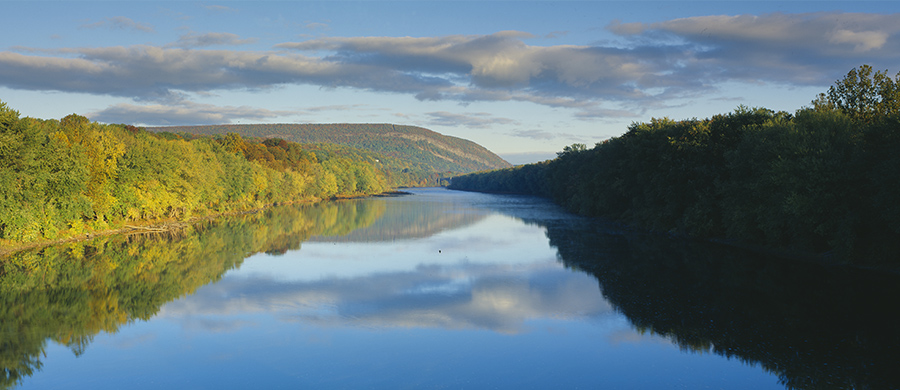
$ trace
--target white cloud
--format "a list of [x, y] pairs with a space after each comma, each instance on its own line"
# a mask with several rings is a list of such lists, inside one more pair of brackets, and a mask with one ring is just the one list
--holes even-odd
[[[654, 49], [648, 41], [660, 42], [657, 50], [676, 49], [688, 55], [683, 62], [673, 63], [673, 74], [714, 83], [723, 81], [772, 82], [796, 85], [828, 85], [854, 67], [864, 64], [872, 64], [879, 67], [896, 64], [900, 51], [900, 14], [874, 14], [831, 12], [818, 13], [749, 15], [730, 16], [722, 15], [684, 18], [655, 23], [611, 24], [608, 30], [646, 46], [649, 51]], [[661, 43], [667, 40], [680, 44], [666, 46]]]
[[[143, 45], [57, 49], [21, 48], [0, 53], [0, 86], [25, 90], [74, 92], [127, 97], [138, 101], [177, 102], [187, 93], [200, 94], [222, 91], [262, 91], [285, 85], [305, 85], [407, 94], [426, 101], [447, 100], [462, 102], [497, 101], [529, 102], [543, 106], [575, 109], [578, 118], [623, 118], [650, 108], [671, 106], [676, 101], [713, 94], [722, 83], [734, 82], [826, 87], [852, 68], [867, 63], [881, 70], [900, 61], [900, 14], [889, 15], [825, 12], [804, 14], [720, 15], [683, 18], [654, 23], [613, 23], [605, 27], [622, 38], [614, 44], [530, 46], [524, 41], [535, 37], [521, 31], [503, 31], [486, 35], [454, 35], [431, 37], [325, 37], [278, 44], [270, 51], [198, 49], [215, 45], [239, 45], [255, 42], [227, 32], [184, 35], [171, 46]], [[499, 122], [500, 118], [460, 117], [439, 113], [431, 116], [434, 123], [453, 123], [475, 128]], [[152, 28], [122, 17], [107, 19], [87, 27], [133, 28], [148, 31]]]
[[[369, 66], [352, 64], [344, 65], [298, 55], [263, 52], [223, 50], [194, 50], [139, 45], [128, 47], [81, 48], [58, 50], [57, 57], [29, 56], [8, 52], [0, 52], [0, 84], [19, 89], [94, 93], [143, 99], [151, 99], [180, 91], [199, 92], [221, 90], [263, 89], [283, 84], [310, 84], [328, 87], [351, 87], [386, 91], [411, 92], [428, 87], [428, 83], [412, 77]], [[73, 55], [78, 58], [66, 58]]]
[[580, 119], [612, 118], [634, 118], [639, 116], [637, 113], [625, 110], [594, 108], [590, 108], [579, 111], [574, 115]]
[[330, 111], [346, 111], [364, 109], [370, 106], [366, 104], [353, 104], [351, 105], [336, 105], [324, 106], [306, 107], [305, 111], [313, 112]]
[[848, 43], [854, 45], [854, 51], [861, 52], [881, 49], [885, 44], [889, 36], [886, 32], [880, 31], [864, 31], [858, 32], [842, 29], [835, 32], [829, 42], [838, 43]]
[[508, 133], [508, 135], [519, 138], [524, 138], [541, 141], [558, 140], [563, 140], [569, 142], [586, 142], [585, 137], [571, 133], [558, 131], [549, 131], [532, 129], [530, 130], [516, 130]]
[[533, 139], [538, 140], [550, 140], [555, 139], [561, 136], [563, 134], [541, 130], [534, 130], [519, 130], [511, 132], [510, 135], [517, 137]]
[[494, 118], [490, 113], [479, 113], [457, 114], [444, 111], [439, 112], [432, 112], [425, 114], [430, 117], [429, 124], [431, 125], [448, 126], [452, 127], [461, 126], [472, 128], [488, 128], [496, 124], [511, 124], [517, 122], [507, 118]]
[[221, 5], [201, 5], [203, 8], [214, 13], [234, 12], [238, 11], [236, 9], [229, 7]]
[[[481, 88], [520, 91], [526, 90], [530, 94], [539, 96], [549, 94], [590, 96], [603, 95], [613, 98], [640, 97], [640, 91], [622, 83], [634, 80], [644, 73], [657, 71], [629, 53], [618, 50], [566, 45], [545, 47], [526, 45], [521, 39], [533, 37], [529, 34], [515, 31], [503, 31], [491, 35], [431, 37], [422, 38], [398, 37], [323, 38], [276, 45], [280, 48], [315, 52], [324, 51], [333, 52], [326, 60], [345, 64], [369, 64], [400, 72], [434, 75], [457, 85]], [[448, 96], [445, 91], [441, 91], [441, 98]]]
[[556, 152], [525, 152], [521, 153], [508, 153], [502, 154], [499, 156], [511, 164], [515, 165], [530, 164], [553, 159], [557, 157]]
[[561, 319], [600, 317], [612, 313], [612, 307], [597, 292], [596, 280], [586, 275], [560, 270], [555, 263], [524, 266], [516, 264], [514, 274], [510, 276], [510, 266], [465, 264], [449, 267], [418, 267], [415, 271], [378, 273], [354, 278], [329, 278], [308, 282], [296, 281], [286, 282], [264, 278], [229, 278], [204, 288], [191, 296], [165, 306], [159, 313], [160, 317], [177, 316], [184, 312], [211, 315], [236, 315], [247, 313], [270, 312], [287, 321], [297, 321], [325, 326], [346, 326], [466, 329], [483, 329], [505, 333], [519, 333], [527, 330], [526, 323], [530, 320], [550, 318]]
[[234, 123], [238, 118], [250, 121], [263, 121], [278, 117], [295, 114], [297, 111], [275, 111], [244, 106], [237, 107], [229, 106], [217, 106], [183, 101], [175, 105], [144, 105], [118, 104], [87, 115], [92, 120], [108, 123], [123, 123], [153, 126], [183, 125], [222, 124]]
[[308, 22], [303, 25], [304, 30], [305, 29], [317, 31], [315, 30], [329, 30], [330, 28], [328, 24], [327, 23], [319, 22]]
[[239, 35], [228, 33], [207, 33], [203, 34], [189, 33], [181, 36], [178, 41], [170, 45], [171, 47], [192, 48], [220, 45], [242, 45], [255, 43], [258, 40], [254, 38], [246, 39], [240, 39]]

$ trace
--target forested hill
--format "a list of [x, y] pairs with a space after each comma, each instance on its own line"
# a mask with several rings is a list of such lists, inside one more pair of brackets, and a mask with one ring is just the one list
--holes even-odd
[[876, 72], [868, 65], [850, 71], [848, 75], [795, 114], [759, 108], [740, 107], [732, 113], [716, 115], [711, 118], [676, 121], [665, 117], [631, 125], [625, 134], [596, 144], [592, 149], [581, 143], [566, 147], [554, 160], [496, 171], [453, 177], [450, 189], [536, 194], [549, 197], [571, 210], [586, 215], [603, 217], [640, 228], [765, 247], [789, 252], [816, 255], [824, 259], [900, 269], [900, 143], [900, 73], [893, 80], [883, 71]]
[[278, 138], [300, 143], [329, 143], [349, 146], [375, 152], [390, 157], [397, 158], [412, 164], [426, 167], [434, 172], [466, 173], [477, 171], [510, 167], [509, 163], [485, 148], [469, 140], [443, 135], [421, 127], [386, 124], [251, 124], [244, 125], [173, 126], [169, 127], [146, 127], [148, 131], [210, 135], [223, 135], [229, 133], [237, 133], [243, 137]]

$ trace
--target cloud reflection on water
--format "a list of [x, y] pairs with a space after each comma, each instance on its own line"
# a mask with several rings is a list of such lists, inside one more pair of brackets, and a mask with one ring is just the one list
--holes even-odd
[[[325, 327], [483, 329], [504, 333], [527, 332], [529, 321], [549, 319], [583, 319], [612, 315], [613, 309], [602, 296], [595, 278], [583, 273], [566, 269], [558, 263], [556, 250], [549, 245], [545, 228], [516, 217], [496, 213], [496, 208], [528, 214], [547, 207], [533, 207], [542, 201], [531, 198], [502, 198], [468, 194], [469, 207], [460, 207], [451, 202], [459, 193], [424, 190], [416, 196], [389, 199], [385, 208], [388, 212], [369, 228], [370, 232], [351, 242], [342, 237], [322, 237], [304, 244], [302, 249], [277, 256], [258, 254], [245, 260], [240, 270], [230, 272], [218, 283], [205, 286], [192, 295], [164, 306], [159, 315], [191, 322], [190, 327], [207, 324], [217, 331], [229, 328], [221, 321], [267, 321], [267, 317]], [[396, 231], [398, 222], [424, 218], [412, 214], [400, 217], [393, 214], [414, 211], [431, 220], [441, 220], [443, 214], [478, 215], [463, 224], [453, 224], [425, 235], [379, 241], [384, 236], [370, 230]], [[545, 219], [570, 218], [558, 212], [543, 211]], [[393, 207], [396, 202], [406, 207]]]
[[[353, 278], [328, 278], [315, 281], [285, 281], [256, 275], [252, 277], [227, 277], [218, 283], [201, 289], [194, 295], [165, 306], [159, 315], [174, 318], [190, 319], [196, 327], [198, 316], [242, 316], [252, 313], [268, 313], [283, 321], [295, 321], [322, 326], [395, 327], [416, 327], [454, 329], [474, 328], [506, 333], [524, 332], [526, 321], [545, 318], [564, 319], [595, 317], [611, 312], [612, 308], [599, 294], [596, 281], [589, 276], [560, 268], [554, 261], [525, 265], [492, 265], [461, 263], [451, 266], [425, 265], [408, 272], [377, 273]], [[220, 331], [223, 326], [220, 321], [207, 321]]]

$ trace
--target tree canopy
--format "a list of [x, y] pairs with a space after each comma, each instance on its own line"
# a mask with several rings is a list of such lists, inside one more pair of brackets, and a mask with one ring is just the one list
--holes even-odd
[[897, 264], [896, 254], [900, 247], [900, 154], [900, 98], [897, 81], [865, 65], [851, 71], [809, 106], [792, 113], [740, 106], [733, 112], [704, 119], [673, 120], [665, 118], [632, 124], [624, 135], [612, 138], [586, 150], [577, 144], [564, 149], [555, 160], [510, 169], [472, 174], [454, 178], [450, 188], [486, 191], [526, 193], [550, 197], [574, 212], [607, 218], [646, 229], [762, 246], [799, 254], [810, 254], [848, 262]]
[[887, 75], [887, 71], [874, 71], [870, 65], [863, 65], [858, 68], [854, 68], [843, 78], [830, 87], [827, 94], [821, 94], [818, 99], [813, 102], [814, 107], [821, 109], [831, 108], [839, 110], [853, 119], [867, 122], [877, 118], [889, 116], [900, 111], [900, 72], [892, 79]]
[[19, 113], [0, 101], [0, 246], [50, 239], [64, 238], [123, 226], [127, 223], [168, 220], [184, 220], [199, 216], [251, 209], [270, 204], [379, 193], [398, 183], [408, 183], [406, 178], [387, 172], [377, 161], [382, 156], [348, 147], [321, 145], [304, 145], [278, 139], [245, 139], [235, 132], [218, 137], [182, 135], [171, 133], [152, 133], [133, 126], [95, 123], [76, 113], [55, 121], [19, 117]]

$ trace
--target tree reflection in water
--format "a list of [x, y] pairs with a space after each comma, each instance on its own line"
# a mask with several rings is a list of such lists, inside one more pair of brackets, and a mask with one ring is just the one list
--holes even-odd
[[552, 226], [547, 230], [551, 244], [557, 247], [561, 260], [566, 266], [586, 272], [597, 278], [604, 297], [628, 318], [639, 331], [659, 334], [678, 344], [682, 350], [700, 353], [710, 352], [762, 367], [778, 376], [782, 384], [791, 389], [900, 389], [900, 372], [896, 369], [900, 358], [900, 322], [896, 308], [900, 306], [900, 279], [897, 275], [756, 256], [731, 248], [638, 234], [611, 234], [589, 229], [576, 230]]
[[116, 236], [16, 253], [0, 261], [0, 388], [9, 388], [40, 370], [47, 340], [68, 346], [77, 356], [82, 353], [98, 332], [114, 333], [122, 326], [137, 319], [146, 320], [154, 316], [163, 304], [192, 293], [199, 287], [220, 280], [224, 273], [240, 266], [244, 258], [256, 252], [280, 253], [299, 248], [310, 236], [342, 234], [370, 225], [385, 212], [384, 201], [350, 201], [311, 205], [284, 206], [257, 213], [225, 218], [190, 228], [184, 232], [162, 235]]
[[[640, 331], [663, 335], [690, 353], [713, 353], [765, 368], [778, 376], [786, 387], [801, 389], [836, 388], [876, 389], [900, 387], [900, 375], [895, 370], [900, 358], [899, 324], [896, 312], [900, 298], [900, 279], [897, 275], [763, 258], [732, 249], [655, 236], [618, 232], [594, 221], [548, 213], [539, 201], [517, 202], [515, 197], [479, 197], [475, 206], [512, 216], [545, 228], [561, 262], [568, 268], [580, 270], [598, 279], [601, 294]], [[334, 241], [368, 242], [423, 237], [480, 221], [488, 212], [458, 212], [468, 198], [459, 204], [443, 201], [421, 203], [380, 199], [356, 200], [315, 205], [281, 207], [206, 224], [177, 235], [115, 237], [19, 253], [0, 261], [0, 388], [9, 388], [40, 370], [47, 339], [69, 347], [77, 355], [84, 351], [98, 332], [115, 332], [126, 323], [153, 318], [163, 304], [193, 293], [201, 286], [220, 280], [227, 271], [239, 267], [248, 255], [260, 252], [276, 254], [298, 249], [304, 241], [327, 235]]]

